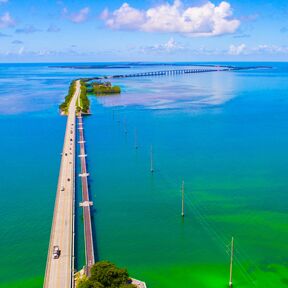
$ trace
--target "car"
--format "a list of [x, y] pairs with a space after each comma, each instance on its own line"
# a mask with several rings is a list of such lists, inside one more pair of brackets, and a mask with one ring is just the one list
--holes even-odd
[[58, 259], [60, 256], [61, 251], [58, 245], [54, 245], [56, 246], [53, 246], [53, 259]]

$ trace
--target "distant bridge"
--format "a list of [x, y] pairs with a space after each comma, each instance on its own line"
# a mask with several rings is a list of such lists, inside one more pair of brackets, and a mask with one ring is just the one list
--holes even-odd
[[183, 74], [202, 73], [207, 72], [224, 71], [233, 70], [233, 68], [226, 67], [222, 67], [216, 68], [208, 68], [202, 69], [204, 68], [198, 69], [176, 69], [166, 70], [147, 72], [143, 72], [127, 74], [123, 74], [107, 76], [100, 76], [88, 78], [83, 78], [80, 80], [86, 81], [97, 80], [123, 78], [141, 77], [158, 76], [163, 76], [176, 75]]
[[216, 72], [233, 71], [266, 68], [268, 69], [272, 67], [264, 66], [253, 66], [245, 67], [223, 66], [212, 66], [214, 67], [204, 68], [193, 68], [163, 70], [159, 71], [144, 72], [125, 74], [114, 75], [108, 76], [100, 76], [88, 78], [83, 78], [80, 80], [87, 81], [95, 80], [112, 79], [126, 78], [139, 77], [163, 76], [177, 75], [184, 74], [195, 74], [197, 73]]
[[106, 77], [108, 78], [123, 78], [138, 77], [157, 76], [163, 76], [176, 75], [183, 74], [202, 73], [206, 72], [225, 71], [232, 69], [230, 68], [225, 68], [219, 67], [219, 69], [215, 68], [208, 68], [202, 69], [204, 68], [198, 69], [179, 69], [165, 70], [159, 71], [145, 72], [129, 74], [117, 75], [111, 76]]

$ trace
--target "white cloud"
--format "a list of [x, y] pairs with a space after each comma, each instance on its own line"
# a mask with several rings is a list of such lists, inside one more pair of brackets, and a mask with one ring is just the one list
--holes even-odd
[[240, 21], [232, 18], [233, 13], [231, 6], [228, 2], [224, 1], [217, 6], [210, 2], [198, 7], [195, 6], [185, 7], [180, 0], [174, 0], [173, 4], [166, 3], [146, 10], [139, 10], [130, 6], [128, 3], [124, 3], [120, 8], [111, 13], [106, 8], [102, 13], [102, 18], [105, 22], [106, 26], [112, 29], [137, 30], [148, 32], [167, 32], [182, 33], [189, 37], [198, 36], [214, 36], [232, 33], [236, 31], [240, 24]]
[[234, 45], [232, 44], [227, 51], [228, 54], [233, 55], [244, 55], [242, 54], [249, 55], [266, 55], [268, 54], [273, 55], [288, 54], [288, 46], [269, 45], [265, 44], [260, 44], [256, 46], [252, 47], [248, 47], [246, 44]]
[[258, 53], [278, 54], [287, 54], [288, 52], [288, 47], [286, 46], [269, 45], [265, 44], [261, 44], [254, 48], [252, 48], [252, 51]]
[[183, 49], [183, 46], [179, 44], [172, 38], [170, 38], [164, 45], [164, 46], [168, 51], [176, 49]]
[[141, 29], [141, 27], [145, 21], [145, 14], [141, 11], [131, 7], [126, 3], [124, 3], [119, 9], [114, 11], [112, 15], [109, 15], [109, 14], [108, 10], [104, 10], [102, 14], [102, 18], [106, 18], [106, 25], [111, 28], [116, 29], [129, 29], [133, 30], [137, 29]]
[[246, 48], [246, 45], [245, 44], [235, 45], [231, 44], [233, 45], [230, 45], [228, 52], [228, 54], [233, 55], [239, 55], [244, 53]]
[[0, 0], [0, 4], [8, 3], [9, 0]]
[[166, 43], [162, 44], [157, 44], [153, 46], [148, 47], [147, 46], [145, 50], [150, 50], [162, 52], [171, 52], [181, 50], [185, 49], [184, 48], [183, 46], [174, 40], [174, 38], [170, 38]]
[[63, 15], [73, 22], [78, 24], [86, 21], [90, 12], [90, 8], [89, 7], [85, 7], [81, 9], [78, 12], [74, 13], [69, 13], [67, 8], [64, 8], [63, 11]]
[[12, 17], [9, 12], [5, 12], [1, 17], [0, 15], [0, 29], [2, 28], [6, 28], [15, 26], [15, 21]]

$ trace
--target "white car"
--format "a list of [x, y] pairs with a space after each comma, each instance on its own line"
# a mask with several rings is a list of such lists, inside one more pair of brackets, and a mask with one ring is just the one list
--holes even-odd
[[57, 246], [53, 246], [53, 259], [58, 259], [60, 256], [60, 252], [61, 252], [59, 248], [59, 246], [55, 245]]

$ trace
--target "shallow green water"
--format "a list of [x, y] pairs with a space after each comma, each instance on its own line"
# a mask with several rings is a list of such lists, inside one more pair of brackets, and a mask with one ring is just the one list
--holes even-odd
[[[288, 139], [287, 134], [288, 121], [287, 110], [287, 68], [285, 64], [274, 64], [278, 69], [246, 72], [198, 75], [120, 80], [124, 93], [120, 96], [92, 99], [93, 115], [85, 119], [85, 129], [90, 177], [90, 187], [94, 205], [93, 219], [96, 238], [97, 258], [111, 260], [120, 266], [127, 267], [132, 276], [146, 281], [149, 288], [227, 287], [229, 278], [229, 244], [231, 237], [235, 237], [234, 287], [287, 287], [288, 279], [287, 258], [288, 221], [287, 206]], [[41, 111], [33, 99], [33, 91], [31, 87], [29, 102], [36, 112], [29, 114], [18, 113], [12, 116], [3, 115], [0, 119], [1, 131], [7, 141], [1, 141], [2, 160], [1, 171], [1, 215], [0, 262], [1, 274], [0, 287], [41, 287], [43, 279], [59, 166], [65, 120], [53, 112], [60, 97], [57, 93], [64, 91], [68, 79], [76, 76], [53, 72], [53, 80], [59, 85], [42, 99], [55, 94], [55, 99]], [[79, 268], [83, 265], [82, 215], [78, 212], [77, 264]], [[185, 220], [181, 220], [181, 181], [185, 179]], [[149, 152], [153, 144], [155, 173], [151, 176]], [[139, 148], [135, 150], [135, 129]]]

